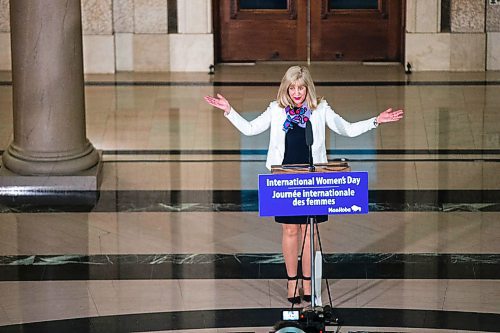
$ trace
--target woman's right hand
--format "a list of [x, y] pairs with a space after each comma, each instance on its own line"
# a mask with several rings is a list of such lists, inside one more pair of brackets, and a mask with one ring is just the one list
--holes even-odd
[[204, 98], [206, 102], [214, 107], [218, 108], [222, 110], [223, 110], [226, 115], [229, 114], [230, 110], [231, 110], [231, 106], [227, 100], [221, 95], [217, 93], [217, 97], [209, 96], [205, 96]]

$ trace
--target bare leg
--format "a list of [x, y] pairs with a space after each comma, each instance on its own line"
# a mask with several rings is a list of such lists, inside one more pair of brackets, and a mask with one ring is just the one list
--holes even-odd
[[[299, 238], [300, 232], [300, 225], [288, 224], [283, 224], [282, 248], [287, 274], [289, 277], [293, 277], [297, 275], [298, 261]], [[293, 281], [289, 281], [288, 286], [288, 297], [298, 296], [298, 288], [296, 289], [297, 280]]]

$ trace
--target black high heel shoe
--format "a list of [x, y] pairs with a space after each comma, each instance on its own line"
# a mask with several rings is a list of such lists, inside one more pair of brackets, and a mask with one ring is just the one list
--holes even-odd
[[[312, 298], [311, 299], [311, 294], [304, 294], [303, 296], [303, 300], [306, 302], [311, 302]], [[311, 277], [309, 277], [303, 276], [302, 278], [303, 282], [304, 280], [307, 281], [311, 281]]]
[[[287, 297], [288, 301], [293, 304], [299, 304], [301, 303], [301, 299], [300, 295], [292, 297]], [[291, 281], [298, 281], [298, 276], [291, 277], [287, 276], [287, 281], [288, 279], [287, 286], [287, 290], [288, 288], [288, 282]], [[296, 286], [295, 289], [295, 291], [298, 291], [298, 286]]]

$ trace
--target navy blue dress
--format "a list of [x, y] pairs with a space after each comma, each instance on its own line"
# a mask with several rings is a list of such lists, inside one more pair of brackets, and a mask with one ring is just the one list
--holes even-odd
[[[288, 130], [285, 137], [285, 152], [282, 164], [309, 164], [309, 148], [306, 144], [305, 137], [305, 129], [295, 124], [292, 128]], [[304, 224], [309, 223], [308, 216], [276, 216], [275, 221], [279, 223], [290, 224]], [[316, 217], [316, 222], [324, 222], [328, 220], [328, 215], [321, 215]]]

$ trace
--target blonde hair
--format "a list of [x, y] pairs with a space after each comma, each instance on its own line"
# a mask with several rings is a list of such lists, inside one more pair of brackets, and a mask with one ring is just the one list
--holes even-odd
[[305, 86], [307, 90], [306, 100], [308, 106], [312, 111], [316, 108], [320, 100], [317, 97], [314, 84], [312, 78], [308, 69], [304, 66], [291, 66], [286, 72], [282, 79], [278, 92], [277, 97], [277, 101], [282, 108], [289, 106], [295, 105], [288, 93], [288, 89], [292, 84], [296, 84], [300, 86]]

